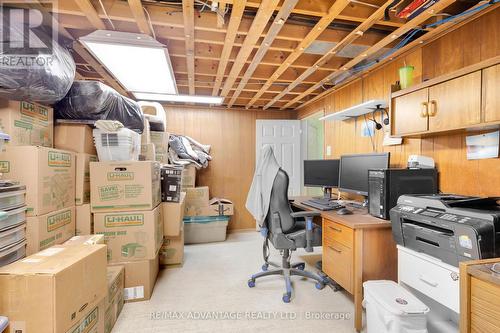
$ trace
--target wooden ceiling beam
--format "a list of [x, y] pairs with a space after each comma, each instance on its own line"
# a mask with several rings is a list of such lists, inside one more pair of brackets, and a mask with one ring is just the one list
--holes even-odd
[[84, 14], [85, 16], [95, 29], [100, 30], [105, 30], [106, 28], [105, 24], [104, 23], [100, 17], [98, 13], [90, 1], [91, 0], [74, 0], [75, 2]]
[[218, 5], [217, 12], [218, 12], [217, 19], [217, 28], [221, 28], [224, 26], [225, 22], [224, 23], [225, 19], [226, 4], [226, 0], [220, 0], [218, 1]]
[[182, 0], [182, 9], [184, 25], [185, 39], [186, 59], [188, 74], [188, 79], [191, 83], [189, 85], [189, 94], [194, 96], [195, 92], [195, 85], [194, 87], [195, 76], [194, 37], [194, 0]]
[[344, 9], [350, 2], [349, 0], [336, 0], [329, 9], [326, 15], [322, 17], [314, 27], [310, 31], [306, 37], [301, 41], [299, 45], [287, 58], [283, 63], [273, 74], [268, 80], [262, 89], [254, 97], [246, 107], [250, 107], [265, 91], [274, 81], [279, 78], [292, 63], [313, 43], [328, 26]]
[[128, 3], [130, 7], [132, 14], [134, 17], [140, 32], [148, 35], [153, 36], [153, 33], [151, 29], [150, 24], [145, 14], [145, 10], [142, 5], [141, 0], [128, 0]]
[[229, 90], [233, 85], [254, 47], [268, 23], [280, 0], [269, 0], [264, 2], [260, 5], [256, 15], [249, 30], [253, 33], [247, 34], [245, 39], [236, 59], [231, 68], [229, 76], [226, 80], [222, 89], [221, 95], [226, 96]]
[[239, 26], [242, 18], [246, 3], [246, 0], [240, 0], [233, 5], [229, 22], [226, 34], [225, 41], [219, 60], [218, 68], [216, 77], [215, 82], [212, 93], [213, 96], [217, 95], [221, 86], [223, 76], [225, 72], [232, 49], [237, 32]]
[[264, 57], [265, 56], [274, 40], [284, 25], [296, 4], [297, 4], [298, 0], [285, 0], [280, 9], [266, 35], [260, 47], [257, 51], [246, 71], [239, 83], [236, 90], [228, 103], [228, 107], [231, 107], [249, 80], [256, 69], [258, 65], [260, 65]]
[[350, 44], [361, 36], [380, 19], [384, 16], [385, 9], [393, 2], [393, 0], [389, 0], [373, 13], [367, 20], [362, 23], [341, 41], [328, 50], [326, 54], [319, 59], [309, 68], [303, 73], [282, 92], [271, 101], [265, 105], [264, 110], [270, 107], [298, 85], [304, 80], [324, 65], [324, 63], [331, 59], [346, 46]]

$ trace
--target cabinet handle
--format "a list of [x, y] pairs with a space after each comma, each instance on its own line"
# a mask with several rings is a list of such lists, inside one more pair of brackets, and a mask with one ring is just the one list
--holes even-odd
[[420, 275], [419, 277], [419, 281], [420, 280], [425, 283], [433, 287], [437, 287], [438, 285], [438, 283], [434, 281], [427, 279], [424, 275]]
[[429, 113], [428, 111], [428, 113], [430, 117], [434, 117], [436, 115], [437, 111], [437, 102], [434, 100], [430, 101]]
[[330, 249], [338, 253], [342, 253], [342, 251], [331, 246], [328, 246]]
[[342, 232], [342, 230], [341, 229], [330, 226], [329, 227], [329, 228], [337, 232]]
[[428, 116], [428, 102], [422, 102], [421, 105], [421, 110], [420, 115], [423, 119], [424, 118]]

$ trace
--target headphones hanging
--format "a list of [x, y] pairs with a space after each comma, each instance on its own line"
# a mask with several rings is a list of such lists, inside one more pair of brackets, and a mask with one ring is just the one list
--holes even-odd
[[377, 130], [379, 130], [383, 128], [383, 125], [381, 123], [377, 122], [377, 120], [375, 118], [375, 111], [373, 111], [372, 114], [372, 119], [371, 119], [375, 124], [376, 131]]
[[384, 108], [384, 112], [387, 116], [387, 117], [383, 119], [383, 124], [385, 125], [389, 125], [390, 121], [389, 120], [389, 115], [387, 109], [388, 108]]

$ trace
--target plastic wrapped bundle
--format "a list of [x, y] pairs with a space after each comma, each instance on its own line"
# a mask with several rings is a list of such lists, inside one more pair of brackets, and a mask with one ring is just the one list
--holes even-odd
[[42, 14], [34, 10], [29, 11], [30, 20], [23, 20], [19, 19], [27, 9], [16, 8], [14, 13], [6, 8], [2, 9], [0, 29], [0, 35], [9, 37], [1, 39], [0, 60], [0, 97], [11, 100], [23, 100], [51, 105], [62, 99], [70, 88], [75, 76], [76, 66], [71, 54], [53, 38], [51, 28], [43, 25], [37, 26], [37, 22], [43, 22]]
[[121, 122], [125, 127], [142, 134], [144, 127], [144, 117], [141, 109], [138, 103], [120, 94], [112, 88], [98, 81], [75, 81], [64, 99], [63, 99], [55, 105], [55, 115], [56, 119], [93, 120], [115, 120]]

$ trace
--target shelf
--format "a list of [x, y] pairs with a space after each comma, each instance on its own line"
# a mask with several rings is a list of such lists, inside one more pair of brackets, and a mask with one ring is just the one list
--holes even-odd
[[383, 108], [387, 108], [388, 105], [386, 101], [382, 100], [371, 100], [361, 104], [345, 109], [341, 111], [330, 114], [323, 117], [319, 118], [319, 120], [338, 120], [342, 121], [358, 117], [366, 114], [371, 113], [378, 107]]

